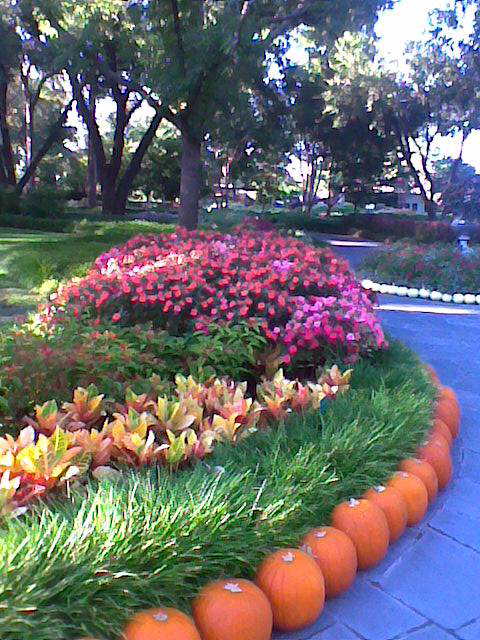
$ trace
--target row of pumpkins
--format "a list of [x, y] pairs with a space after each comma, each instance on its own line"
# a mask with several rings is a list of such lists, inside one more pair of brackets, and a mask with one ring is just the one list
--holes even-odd
[[419, 448], [416, 458], [404, 460], [386, 485], [372, 488], [360, 499], [352, 499], [337, 506], [332, 513], [332, 525], [314, 529], [304, 537], [301, 548], [279, 550], [265, 558], [257, 571], [255, 583], [244, 579], [222, 580], [207, 585], [193, 602], [193, 619], [178, 610], [170, 608], [153, 609], [139, 613], [128, 623], [123, 633], [123, 640], [270, 640], [273, 628], [282, 631], [293, 631], [312, 625], [323, 610], [325, 598], [333, 598], [348, 590], [355, 578], [358, 569], [365, 570], [378, 565], [387, 553], [388, 546], [399, 538], [408, 526], [416, 525], [421, 521], [438, 491], [448, 484], [452, 476], [451, 445], [459, 430], [460, 410], [456, 395], [450, 388], [442, 387], [434, 371], [428, 369], [440, 392], [434, 423], [427, 442]]

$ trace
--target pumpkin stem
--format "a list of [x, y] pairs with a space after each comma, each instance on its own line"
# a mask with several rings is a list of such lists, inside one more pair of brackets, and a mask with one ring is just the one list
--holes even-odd
[[242, 589], [240, 587], [238, 583], [227, 583], [224, 585], [224, 589], [232, 593], [242, 593]]
[[358, 506], [360, 503], [357, 499], [353, 498], [352, 497], [349, 501], [349, 507], [353, 508]]
[[375, 487], [375, 491], [378, 493], [382, 493], [386, 491], [386, 487], [382, 485], [379, 485]]
[[327, 536], [327, 532], [325, 531], [318, 531], [315, 533], [315, 537], [321, 539], [326, 537]]
[[291, 552], [289, 552], [282, 556], [283, 561], [287, 563], [292, 563], [295, 559], [295, 555]]
[[152, 616], [154, 619], [159, 622], [167, 622], [168, 620], [168, 615], [164, 612], [160, 612]]

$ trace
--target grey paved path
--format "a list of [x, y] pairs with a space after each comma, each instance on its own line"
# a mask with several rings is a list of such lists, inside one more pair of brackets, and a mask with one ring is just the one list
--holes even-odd
[[[274, 637], [283, 640], [442, 640], [480, 640], [480, 332], [480, 315], [438, 315], [384, 311], [381, 315], [384, 326], [390, 334], [401, 339], [437, 370], [443, 382], [457, 390], [463, 411], [462, 430], [453, 450], [455, 473], [453, 483], [441, 495], [420, 526], [411, 528], [396, 545], [392, 546], [386, 559], [381, 566], [371, 571], [360, 573], [353, 588], [344, 596], [328, 602], [321, 618], [312, 628], [293, 634], [278, 634]], [[355, 248], [341, 251], [347, 257]]]

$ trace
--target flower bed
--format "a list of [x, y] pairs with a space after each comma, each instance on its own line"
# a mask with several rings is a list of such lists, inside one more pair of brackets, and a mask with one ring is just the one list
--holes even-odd
[[[400, 460], [411, 455], [422, 441], [430, 426], [434, 393], [426, 375], [410, 352], [395, 345], [369, 362], [363, 360], [355, 368], [350, 391], [334, 401], [323, 415], [316, 411], [290, 418], [284, 427], [259, 431], [234, 445], [221, 443], [206, 461], [170, 476], [165, 467], [107, 479], [70, 486], [67, 500], [43, 504], [40, 517], [35, 510], [9, 522], [2, 540], [2, 555], [9, 569], [0, 589], [5, 606], [0, 608], [0, 622], [4, 640], [73, 639], [85, 634], [116, 640], [132, 612], [153, 606], [187, 606], [191, 597], [210, 580], [225, 576], [252, 576], [268, 549], [296, 545], [312, 526], [329, 522], [334, 507], [351, 496], [361, 496], [365, 490], [386, 480], [395, 470]], [[92, 397], [89, 409], [92, 417], [100, 406]]]
[[[52, 370], [63, 385], [56, 400], [40, 403], [22, 429], [0, 438], [0, 515], [4, 532], [0, 549], [7, 571], [0, 579], [0, 626], [4, 640], [72, 640], [84, 634], [110, 640], [138, 640], [139, 628], [149, 640], [179, 638], [179, 625], [195, 640], [211, 625], [218, 640], [268, 640], [273, 620], [278, 628], [296, 629], [313, 621], [323, 608], [324, 593], [333, 596], [325, 568], [320, 571], [317, 543], [326, 534], [323, 527], [304, 539], [304, 551], [294, 548], [313, 526], [332, 521], [354, 551], [348, 576], [338, 594], [352, 583], [357, 570], [380, 561], [393, 537], [387, 517], [365, 491], [391, 477], [402, 460], [415, 453], [443, 465], [442, 484], [448, 480], [448, 451], [436, 452], [436, 441], [419, 449], [432, 425], [434, 400], [438, 392], [414, 355], [396, 343], [388, 348], [369, 299], [344, 263], [332, 254], [270, 232], [246, 232], [229, 236], [213, 233], [186, 233], [138, 238], [101, 256], [85, 278], [65, 284], [40, 316], [41, 323], [9, 337], [1, 350], [9, 378], [28, 389], [40, 377], [36, 395], [46, 393]], [[304, 595], [301, 620], [275, 601], [268, 569], [271, 562], [302, 567], [294, 597]], [[417, 492], [405, 507], [403, 527], [421, 517], [427, 508], [427, 488], [409, 474], [390, 480]], [[379, 541], [365, 556], [362, 544], [348, 528], [348, 519], [366, 506], [370, 514], [368, 537]], [[221, 616], [209, 621], [204, 599], [212, 596], [248, 600], [256, 622], [243, 618], [247, 610], [225, 601]], [[99, 382], [107, 384], [109, 398], [93, 386], [75, 389], [72, 402], [62, 402], [69, 380], [83, 380], [96, 371], [95, 353], [99, 352]], [[3, 410], [21, 407], [3, 379]], [[256, 579], [263, 592], [249, 582], [267, 553], [278, 547], [285, 549], [263, 563]], [[188, 610], [193, 602], [195, 623], [167, 606]], [[271, 376], [281, 363], [300, 378], [288, 380], [281, 370]], [[13, 413], [3, 431], [12, 433], [19, 424]], [[41, 346], [34, 366], [46, 373], [37, 377], [29, 363]], [[248, 383], [236, 383], [240, 371], [246, 371]], [[76, 371], [67, 377], [61, 370], [70, 364]], [[315, 598], [307, 589], [316, 583]], [[138, 611], [159, 607], [138, 617]], [[342, 369], [330, 366], [336, 358]], [[130, 374], [135, 388], [127, 388]]]
[[272, 232], [243, 231], [231, 236], [208, 232], [179, 231], [174, 234], [134, 238], [122, 246], [100, 256], [86, 277], [62, 287], [44, 311], [43, 320], [52, 327], [66, 317], [78, 317], [95, 324], [104, 321], [127, 326], [149, 321], [173, 334], [180, 335], [195, 330], [207, 333], [212, 322], [233, 325], [244, 319], [259, 328], [272, 347], [278, 347], [281, 363], [303, 365], [313, 368], [324, 363], [334, 353], [344, 361], [352, 363], [362, 356], [387, 346], [370, 301], [346, 263], [327, 250], [316, 249], [301, 242]]
[[128, 388], [124, 403], [109, 408], [104, 396], [93, 385], [87, 389], [75, 389], [72, 402], [64, 403], [60, 411], [55, 399], [37, 406], [34, 417], [24, 419], [28, 426], [21, 430], [17, 439], [8, 434], [0, 438], [0, 517], [24, 511], [34, 498], [43, 497], [50, 491], [61, 488], [89, 472], [96, 477], [115, 474], [123, 466], [138, 468], [160, 464], [173, 471], [211, 455], [217, 442], [236, 443], [258, 430], [284, 421], [289, 413], [299, 413], [314, 409], [318, 410], [348, 388], [352, 371], [342, 373], [336, 366], [324, 373], [317, 384], [286, 380], [281, 369], [271, 380], [265, 380], [257, 386], [257, 401], [247, 396], [247, 384], [225, 379], [212, 379], [203, 384], [190, 377], [176, 376], [175, 397], [138, 395]]
[[[480, 291], [480, 251], [475, 249], [465, 256], [456, 249], [448, 246], [422, 247], [401, 243], [396, 243], [369, 256], [362, 265], [361, 270], [367, 278], [366, 287], [382, 293], [389, 293], [442, 300], [446, 302], [454, 302], [475, 304]], [[385, 285], [371, 286], [377, 283], [385, 283]]]

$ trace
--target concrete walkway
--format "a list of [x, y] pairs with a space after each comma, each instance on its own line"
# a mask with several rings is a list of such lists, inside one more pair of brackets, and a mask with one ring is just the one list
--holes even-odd
[[[380, 311], [384, 328], [393, 336], [400, 339], [417, 352], [423, 360], [434, 366], [444, 384], [451, 386], [457, 391], [463, 410], [461, 434], [453, 449], [455, 471], [454, 480], [448, 489], [442, 493], [420, 526], [409, 529], [400, 541], [393, 546], [381, 566], [371, 571], [360, 573], [353, 588], [344, 596], [328, 602], [321, 618], [312, 628], [292, 634], [277, 634], [275, 638], [286, 640], [406, 640], [480, 640], [480, 344], [480, 318], [477, 314], [467, 315], [434, 314], [397, 311]], [[356, 248], [341, 247], [341, 254], [356, 265], [359, 259]], [[402, 299], [396, 298], [396, 304], [401, 305]], [[403, 301], [407, 305], [412, 301]]]

